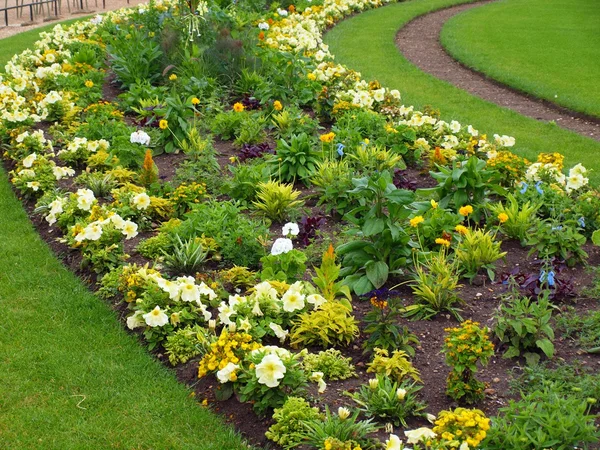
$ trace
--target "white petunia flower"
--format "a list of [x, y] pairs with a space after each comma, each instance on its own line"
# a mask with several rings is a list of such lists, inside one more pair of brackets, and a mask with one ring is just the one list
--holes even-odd
[[126, 239], [131, 239], [138, 235], [138, 225], [135, 223], [131, 221], [128, 220], [123, 222], [123, 225], [121, 229], [122, 233], [126, 236]]
[[319, 308], [322, 305], [328, 301], [325, 298], [319, 294], [311, 294], [306, 297], [306, 302], [313, 305], [315, 309]]
[[224, 384], [231, 381], [235, 381], [238, 379], [235, 375], [235, 370], [239, 369], [239, 365], [229, 362], [225, 367], [217, 372], [216, 375], [220, 383]]
[[270, 354], [265, 356], [259, 364], [255, 368], [255, 372], [259, 383], [267, 386], [268, 387], [276, 387], [280, 384], [280, 380], [283, 379], [287, 370], [281, 359], [275, 354]]
[[144, 314], [143, 317], [147, 325], [151, 327], [162, 327], [168, 323], [168, 317], [161, 308], [157, 305], [153, 310], [148, 313]]
[[305, 305], [305, 296], [296, 290], [292, 290], [291, 287], [282, 297], [283, 306], [283, 310], [287, 312], [292, 312], [303, 309]]
[[390, 436], [388, 440], [386, 440], [385, 445], [385, 450], [401, 450], [401, 446], [402, 442], [398, 436], [394, 434], [390, 434]]
[[128, 317], [126, 323], [128, 328], [131, 330], [145, 325], [145, 322], [142, 316], [143, 315], [143, 311], [137, 310], [134, 314]]
[[77, 194], [76, 192], [77, 198], [77, 204], [78, 208], [84, 211], [89, 211], [94, 201], [95, 201], [95, 197], [93, 193], [90, 189], [78, 189]]
[[31, 168], [33, 164], [34, 160], [35, 162], [37, 158], [37, 154], [35, 153], [33, 153], [24, 158], [22, 162], [23, 167], [27, 168]]
[[176, 280], [180, 283], [180, 292], [181, 300], [185, 302], [195, 302], [200, 303], [200, 293], [198, 287], [195, 283], [193, 277], [181, 277]]
[[436, 434], [430, 429], [426, 427], [422, 427], [414, 430], [404, 431], [404, 433], [407, 438], [407, 442], [410, 444], [417, 444], [421, 442], [426, 440], [435, 438]]
[[274, 332], [276, 337], [279, 338], [281, 343], [283, 343], [286, 339], [289, 333], [289, 331], [284, 329], [278, 324], [271, 322], [269, 326], [270, 329]]
[[150, 197], [144, 192], [140, 193], [133, 196], [131, 201], [133, 206], [139, 210], [146, 210], [150, 205]]
[[320, 372], [316, 371], [318, 372], [313, 372], [310, 377], [311, 382], [312, 381], [317, 382], [318, 386], [318, 393], [321, 394], [325, 392], [327, 386], [324, 380], [324, 376], [323, 372]]

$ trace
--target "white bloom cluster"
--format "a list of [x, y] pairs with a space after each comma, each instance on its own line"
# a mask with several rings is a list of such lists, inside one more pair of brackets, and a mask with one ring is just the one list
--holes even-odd
[[130, 134], [130, 142], [133, 143], [137, 143], [145, 146], [149, 146], [151, 138], [150, 137], [147, 133], [142, 130], [138, 130]]
[[75, 235], [75, 242], [82, 242], [87, 240], [91, 241], [95, 241], [100, 239], [104, 231], [104, 227], [111, 225], [122, 233], [126, 239], [131, 239], [138, 235], [138, 225], [132, 221], [123, 219], [120, 215], [114, 213], [107, 218], [102, 220], [98, 220], [90, 223]]

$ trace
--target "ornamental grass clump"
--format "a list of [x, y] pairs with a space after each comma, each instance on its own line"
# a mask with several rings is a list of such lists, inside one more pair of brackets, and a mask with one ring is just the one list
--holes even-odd
[[485, 384], [474, 377], [478, 369], [478, 363], [486, 366], [490, 358], [494, 353], [494, 345], [489, 341], [487, 328], [480, 328], [478, 323], [469, 320], [464, 322], [458, 327], [444, 329], [447, 333], [442, 351], [445, 355], [447, 365], [451, 366], [451, 371], [448, 376], [446, 395], [457, 401], [471, 404], [482, 400], [485, 396], [484, 392]]
[[300, 192], [293, 189], [293, 185], [289, 184], [281, 183], [277, 181], [269, 181], [265, 183], [259, 183], [256, 198], [258, 199], [253, 202], [254, 207], [266, 217], [276, 222], [282, 222], [291, 216], [295, 215], [295, 211], [302, 206], [304, 202], [298, 199]]

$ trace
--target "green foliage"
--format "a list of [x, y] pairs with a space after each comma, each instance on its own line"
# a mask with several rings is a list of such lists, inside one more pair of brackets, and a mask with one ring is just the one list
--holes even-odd
[[189, 238], [184, 241], [176, 234], [174, 243], [168, 251], [163, 250], [163, 263], [168, 270], [174, 273], [183, 273], [189, 275], [193, 275], [200, 270], [208, 255], [208, 249], [205, 248], [200, 238]]
[[578, 397], [583, 401], [588, 401], [590, 398], [596, 401], [595, 406], [600, 400], [600, 373], [593, 373], [593, 369], [585, 366], [578, 361], [569, 362], [559, 361], [557, 366], [550, 366], [549, 362], [545, 362], [529, 366], [525, 366], [518, 369], [523, 372], [510, 382], [511, 390], [516, 393], [529, 393], [549, 387], [555, 392], [565, 396], [571, 396]]
[[274, 423], [265, 434], [267, 438], [273, 441], [287, 450], [295, 447], [301, 443], [304, 430], [304, 423], [314, 421], [323, 420], [324, 415], [319, 412], [318, 408], [312, 407], [305, 399], [298, 397], [288, 397], [281, 408], [276, 408], [274, 412], [273, 419]]
[[248, 217], [242, 213], [242, 209], [236, 202], [223, 202], [212, 201], [196, 205], [187, 217], [174, 232], [183, 240], [202, 235], [213, 238], [216, 242], [220, 250], [223, 259], [237, 265], [252, 268], [257, 266], [260, 259], [264, 254], [264, 248], [258, 240], [267, 236], [268, 230], [263, 222]]
[[509, 346], [503, 356], [505, 358], [517, 357], [523, 355], [530, 364], [539, 361], [540, 355], [535, 351], [540, 350], [549, 358], [553, 358], [554, 346], [552, 342], [554, 335], [551, 322], [552, 314], [554, 307], [549, 300], [549, 291], [545, 291], [538, 297], [537, 301], [519, 295], [518, 291], [514, 290], [513, 292], [503, 297], [499, 310], [494, 315], [496, 323], [493, 331], [501, 342]]
[[501, 251], [501, 241], [496, 241], [494, 233], [490, 231], [476, 230], [467, 229], [456, 248], [456, 258], [465, 277], [471, 280], [476, 276], [480, 269], [485, 269], [489, 278], [493, 281], [495, 277], [494, 269], [496, 260], [504, 257], [507, 253]]
[[291, 283], [302, 279], [305, 273], [306, 269], [305, 263], [307, 259], [306, 255], [301, 250], [292, 249], [290, 251], [276, 255], [269, 254], [261, 258], [262, 268], [260, 275], [262, 281], [270, 280], [275, 281], [275, 280]]
[[473, 403], [483, 400], [484, 396], [485, 383], [476, 379], [474, 374], [478, 371], [478, 362], [486, 366], [494, 352], [494, 346], [489, 340], [488, 335], [489, 331], [487, 327], [480, 328], [478, 323], [469, 320], [462, 323], [460, 327], [449, 328], [445, 330], [448, 334], [444, 341], [443, 351], [445, 355], [446, 364], [452, 367], [447, 379], [447, 395], [458, 402]]
[[305, 431], [301, 434], [302, 438], [301, 442], [311, 448], [323, 449], [327, 448], [326, 441], [335, 441], [338, 445], [350, 442], [353, 444], [348, 448], [354, 448], [357, 444], [362, 448], [373, 448], [373, 444], [372, 440], [368, 438], [368, 435], [377, 431], [378, 427], [370, 420], [359, 421], [358, 418], [361, 410], [357, 410], [350, 416], [343, 418], [338, 414], [332, 414], [326, 405], [325, 412], [325, 419], [315, 419], [304, 422]]
[[96, 198], [107, 198], [110, 194], [111, 190], [115, 188], [117, 183], [113, 176], [111, 174], [99, 172], [83, 172], [77, 179], [78, 182], [82, 184], [93, 192]]
[[235, 139], [236, 146], [237, 145], [260, 143], [264, 140], [264, 132], [266, 125], [266, 120], [260, 112], [243, 111], [239, 112], [232, 110], [231, 111], [220, 113], [215, 116], [212, 125], [211, 130], [225, 140]]
[[351, 307], [348, 302], [338, 301], [329, 301], [321, 305], [319, 309], [301, 314], [298, 319], [294, 322], [290, 337], [293, 346], [297, 347], [299, 346], [304, 347], [312, 345], [320, 345], [324, 348], [337, 345], [348, 346], [359, 334], [358, 322], [351, 314]]
[[[253, 403], [253, 408], [258, 414], [265, 415], [268, 409], [281, 407], [289, 396], [300, 394], [307, 384], [307, 380], [305, 372], [303, 371], [297, 355], [290, 354], [280, 358], [286, 370], [284, 376], [276, 387], [270, 387], [260, 383], [254, 369], [243, 369], [238, 378], [238, 383], [234, 384], [241, 401]], [[267, 353], [259, 350], [248, 355], [246, 359], [254, 366], [258, 365]]]
[[563, 331], [565, 336], [576, 339], [580, 346], [591, 352], [600, 352], [600, 311], [589, 312], [585, 315], [578, 314], [575, 309], [572, 308], [559, 315], [556, 321], [556, 326]]
[[346, 218], [358, 228], [354, 232], [356, 239], [337, 248], [337, 253], [343, 257], [342, 264], [344, 268], [341, 274], [346, 276], [344, 282], [358, 295], [362, 295], [374, 289], [378, 289], [383, 286], [391, 275], [401, 274], [411, 252], [408, 243], [410, 238], [398, 221], [408, 217], [409, 211], [404, 207], [411, 203], [415, 194], [405, 189], [397, 189], [393, 183], [391, 175], [388, 171], [371, 176], [353, 180], [354, 188], [350, 193], [354, 195], [360, 205], [347, 214]]
[[565, 261], [568, 266], [572, 266], [579, 262], [583, 262], [587, 259], [588, 255], [582, 248], [586, 241], [585, 236], [578, 232], [575, 227], [577, 222], [573, 220], [560, 221], [551, 219], [537, 222], [537, 227], [532, 230], [527, 241], [527, 245], [531, 246], [530, 255], [536, 252], [539, 259], [549, 259], [553, 257], [558, 257]]
[[346, 160], [327, 160], [317, 163], [313, 176], [309, 180], [315, 186], [315, 190], [320, 194], [318, 205], [325, 205], [327, 212], [335, 211], [337, 214], [342, 215], [350, 209], [350, 194], [347, 193], [352, 187], [352, 172], [348, 163]]
[[349, 289], [340, 282], [335, 282], [339, 277], [341, 266], [335, 263], [336, 257], [333, 246], [330, 244], [327, 251], [323, 253], [321, 265], [320, 267], [314, 267], [316, 276], [312, 278], [312, 282], [318, 287], [323, 297], [328, 301], [332, 301], [339, 297], [344, 296], [348, 301], [352, 300]]
[[293, 185], [289, 184], [281, 183], [277, 181], [270, 181], [263, 183], [259, 183], [256, 198], [258, 199], [252, 203], [260, 212], [268, 218], [276, 222], [282, 222], [291, 217], [299, 207], [303, 205], [303, 201], [297, 199], [301, 193], [293, 189]]
[[506, 204], [499, 202], [488, 206], [491, 212], [497, 220], [499, 214], [505, 213], [508, 218], [505, 222], [500, 222], [500, 230], [510, 238], [519, 240], [523, 244], [527, 241], [528, 235], [528, 231], [534, 226], [536, 218], [536, 214], [539, 208], [539, 204], [528, 202], [520, 204], [518, 200], [513, 194], [509, 194], [506, 198]]
[[499, 409], [500, 413], [493, 421], [486, 440], [482, 444], [483, 448], [490, 450], [504, 450], [508, 449], [521, 450], [539, 450], [543, 449], [566, 450], [581, 446], [587, 443], [598, 443], [600, 439], [600, 434], [594, 423], [595, 416], [587, 414], [591, 405], [577, 397], [565, 397], [551, 389], [544, 389], [523, 396], [520, 401], [509, 400], [509, 406]]
[[249, 204], [256, 199], [256, 194], [259, 184], [268, 182], [270, 178], [270, 170], [266, 162], [260, 160], [246, 164], [241, 164], [234, 166], [228, 166], [231, 173], [231, 177], [227, 179], [222, 188], [223, 192], [228, 195], [234, 200], [238, 200], [246, 204]]
[[407, 426], [406, 419], [412, 416], [421, 416], [425, 414], [421, 412], [427, 407], [425, 403], [417, 399], [417, 392], [423, 388], [414, 382], [404, 381], [401, 383], [394, 381], [385, 375], [378, 374], [376, 378], [369, 381], [369, 385], [362, 385], [356, 392], [352, 394], [344, 392], [358, 404], [367, 417], [374, 417], [383, 421], [392, 423], [397, 426]]
[[344, 380], [351, 377], [357, 376], [350, 357], [346, 358], [339, 350], [333, 349], [329, 349], [316, 354], [312, 353], [307, 354], [303, 360], [303, 364], [305, 371], [309, 373], [316, 372], [322, 372], [325, 379], [334, 380]]
[[294, 182], [298, 179], [307, 184], [308, 178], [312, 176], [320, 159], [318, 152], [315, 151], [313, 142], [305, 132], [297, 135], [292, 135], [289, 142], [283, 139], [278, 140], [275, 158], [272, 159], [272, 171], [277, 174], [279, 179], [284, 182]]
[[315, 134], [319, 126], [318, 120], [312, 118], [297, 108], [293, 107], [286, 107], [285, 109], [272, 115], [272, 122], [275, 127], [274, 132], [277, 137], [281, 139], [289, 139], [294, 135], [298, 135], [304, 133], [310, 136]]
[[415, 368], [409, 360], [407, 353], [401, 350], [394, 350], [391, 357], [389, 356], [389, 352], [386, 350], [374, 348], [375, 356], [372, 362], [368, 364], [367, 372], [386, 375], [392, 379], [400, 382], [409, 377], [418, 382], [421, 381], [418, 370]]
[[[478, 158], [472, 155], [466, 162], [462, 161], [457, 161], [453, 163], [453, 167], [449, 168], [437, 165], [439, 172], [430, 172], [431, 176], [438, 181], [438, 186], [431, 190], [437, 193], [441, 207], [445, 208], [452, 204], [456, 210], [465, 205], [484, 205], [489, 197], [489, 192], [492, 191], [502, 195], [506, 192], [497, 184], [498, 174], [496, 171], [486, 169], [486, 161]], [[475, 220], [480, 219], [480, 211], [473, 212]]]
[[358, 170], [364, 173], [375, 173], [383, 171], [392, 171], [396, 168], [401, 169], [405, 169], [406, 167], [401, 156], [394, 152], [383, 147], [368, 145], [360, 145], [347, 153], [347, 157], [354, 167]]
[[363, 345], [365, 351], [372, 351], [376, 348], [387, 350], [397, 349], [404, 351], [412, 357], [416, 353], [412, 344], [418, 345], [419, 341], [416, 336], [405, 326], [398, 325], [398, 320], [401, 314], [401, 310], [400, 306], [401, 300], [397, 298], [391, 298], [387, 301], [378, 299], [374, 297], [370, 300], [374, 308], [364, 316], [364, 321], [366, 325], [364, 331], [368, 336]]
[[414, 283], [410, 285], [417, 302], [404, 308], [405, 315], [419, 319], [429, 319], [444, 311], [450, 312], [458, 320], [462, 320], [455, 304], [464, 302], [456, 294], [459, 277], [458, 263], [456, 259], [449, 259], [445, 250], [423, 256], [425, 262], [415, 261]]
[[199, 325], [189, 326], [178, 330], [167, 338], [164, 347], [170, 362], [174, 366], [178, 364], [184, 364], [191, 359], [199, 355], [202, 355], [208, 351], [212, 339], [209, 337], [205, 328]]

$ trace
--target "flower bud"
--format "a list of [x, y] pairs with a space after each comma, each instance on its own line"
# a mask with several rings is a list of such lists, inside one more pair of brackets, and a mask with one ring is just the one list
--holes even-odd
[[209, 329], [214, 330], [215, 330], [216, 326], [216, 320], [212, 319], [208, 321], [208, 323]]
[[378, 386], [379, 380], [375, 378], [373, 379], [369, 379], [369, 386], [371, 390], [376, 390]]
[[396, 392], [396, 397], [397, 395], [398, 400], [402, 401], [405, 397], [407, 392], [405, 389], [399, 388], [398, 388]]
[[343, 420], [347, 419], [350, 415], [350, 411], [348, 408], [344, 407], [339, 407], [338, 410], [338, 416]]

